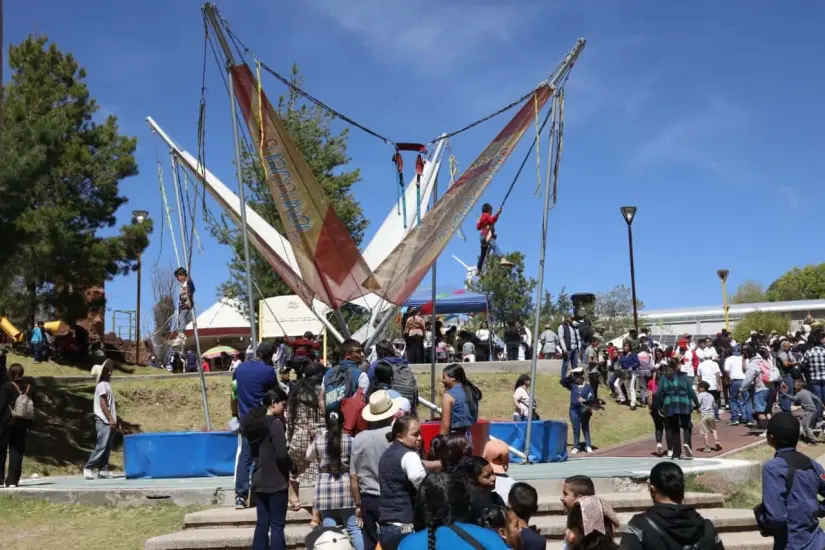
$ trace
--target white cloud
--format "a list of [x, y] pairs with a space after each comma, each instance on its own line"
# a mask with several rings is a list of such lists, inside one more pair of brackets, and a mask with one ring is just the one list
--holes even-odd
[[644, 169], [654, 165], [670, 163], [684, 164], [730, 177], [735, 175], [734, 165], [729, 156], [730, 150], [725, 143], [734, 143], [741, 134], [746, 120], [743, 112], [720, 96], [712, 95], [707, 98], [707, 104], [701, 109], [675, 119], [664, 125], [648, 140], [643, 143], [632, 160], [632, 165], [638, 169]]
[[382, 0], [306, 0], [306, 5], [333, 20], [343, 29], [353, 34], [374, 56], [388, 60], [400, 59], [421, 73], [445, 71], [461, 61], [483, 58], [485, 49], [496, 44], [506, 43], [518, 36], [520, 30], [533, 19], [539, 8], [528, 3], [489, 3], [452, 1], [423, 7], [419, 4]]

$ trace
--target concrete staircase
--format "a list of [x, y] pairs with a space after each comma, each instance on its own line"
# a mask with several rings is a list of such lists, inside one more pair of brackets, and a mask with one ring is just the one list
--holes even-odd
[[[145, 550], [199, 550], [204, 549], [245, 550], [251, 547], [256, 516], [255, 509], [237, 510], [221, 507], [185, 515], [183, 531], [146, 540]], [[713, 522], [722, 536], [726, 550], [772, 550], [772, 539], [762, 538], [758, 533], [752, 511], [721, 508], [725, 500], [721, 494], [699, 493], [688, 493], [684, 502], [700, 508], [703, 516]], [[556, 550], [562, 547], [566, 519], [558, 496], [541, 497], [538, 514], [532, 520], [548, 540], [547, 550]], [[635, 514], [651, 505], [648, 493], [602, 493], [602, 497], [613, 506], [624, 524]], [[286, 531], [287, 547], [303, 550], [305, 537], [310, 530], [309, 522], [311, 517], [308, 509], [288, 513]]]

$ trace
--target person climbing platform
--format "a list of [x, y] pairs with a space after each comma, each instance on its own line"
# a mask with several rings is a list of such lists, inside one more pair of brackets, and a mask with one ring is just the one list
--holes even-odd
[[[501, 208], [493, 215], [492, 205], [485, 203], [482, 207], [482, 213], [477, 223], [477, 228], [480, 232], [480, 240], [481, 248], [477, 268], [477, 273], [480, 274], [486, 258], [491, 249], [498, 257], [502, 255], [496, 244], [497, 236], [495, 230], [495, 225], [501, 213]], [[511, 263], [502, 256], [501, 261], [502, 265], [508, 265]]]

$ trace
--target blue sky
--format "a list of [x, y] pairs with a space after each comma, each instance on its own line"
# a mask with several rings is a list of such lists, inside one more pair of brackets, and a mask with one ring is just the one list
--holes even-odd
[[[216, 3], [237, 34], [269, 65], [286, 73], [293, 62], [301, 66], [306, 89], [358, 120], [399, 141], [423, 141], [485, 115], [525, 93], [554, 68], [580, 35], [589, 42], [568, 83], [565, 145], [557, 208], [551, 213], [545, 286], [550, 290], [602, 292], [629, 280], [626, 228], [618, 210], [623, 203], [639, 206], [634, 228], [638, 296], [650, 308], [701, 305], [721, 301], [716, 269], [729, 268], [731, 289], [749, 277], [767, 284], [791, 266], [823, 261], [821, 247], [811, 245], [825, 194], [822, 172], [825, 112], [820, 106], [825, 77], [824, 3], [809, 1], [792, 2], [514, 1], [387, 2], [379, 0], [229, 0]], [[167, 229], [159, 258], [161, 209], [154, 162], [160, 157], [168, 176], [168, 151], [148, 130], [143, 118], [151, 114], [181, 145], [194, 152], [204, 34], [198, 0], [128, 2], [32, 0], [5, 4], [5, 42], [18, 42], [31, 32], [45, 34], [87, 68], [89, 86], [105, 112], [117, 115], [124, 132], [138, 137], [140, 175], [121, 183], [129, 201], [118, 217], [126, 223], [133, 208], [147, 208], [158, 224], [145, 257], [144, 327], [150, 323], [149, 271], [158, 258], [163, 266], [175, 263]], [[361, 168], [363, 180], [354, 190], [375, 230], [396, 199], [389, 148], [354, 129], [350, 142], [351, 166]], [[510, 199], [499, 224], [499, 245], [505, 250], [523, 250], [529, 272], [537, 271], [541, 202], [533, 196], [535, 173], [528, 168]], [[227, 95], [210, 55], [207, 88], [207, 162], [210, 169], [234, 188], [233, 153]], [[211, 240], [201, 222], [204, 253], [194, 257], [193, 272], [201, 305], [212, 301], [232, 253]], [[449, 255], [474, 263], [478, 249], [472, 219], [463, 225], [469, 242], [454, 238], [439, 262], [439, 284], [461, 286], [463, 270]], [[455, 139], [452, 144], [461, 166], [466, 168], [507, 120], [500, 117]], [[134, 309], [135, 276], [131, 274], [106, 284], [110, 309]], [[499, 204], [527, 145], [527, 138], [486, 192], [483, 200]], [[271, 96], [284, 90], [274, 79], [264, 79]]]

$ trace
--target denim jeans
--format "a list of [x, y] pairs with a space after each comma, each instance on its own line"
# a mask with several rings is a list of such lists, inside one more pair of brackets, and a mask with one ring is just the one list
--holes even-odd
[[95, 418], [96, 438], [96, 442], [95, 447], [84, 467], [86, 469], [91, 469], [98, 468], [103, 471], [108, 470], [110, 453], [114, 438], [114, 432], [108, 423], [97, 417]]
[[771, 411], [767, 410], [770, 393], [770, 389], [766, 389], [754, 393], [753, 405], [754, 407], [754, 415], [761, 414], [766, 414]]
[[364, 543], [362, 533], [355, 512], [355, 508], [347, 508], [338, 510], [321, 510], [320, 513], [323, 527], [336, 527], [339, 522], [343, 523], [348, 533], [355, 550], [364, 550]]
[[578, 407], [570, 407], [570, 414], [569, 414], [573, 428], [573, 444], [575, 448], [578, 448], [580, 444], [580, 432], [584, 431], [585, 447], [592, 447], [590, 436], [590, 414], [582, 414]]
[[361, 515], [363, 523], [362, 534], [365, 550], [375, 550], [379, 540], [378, 526], [380, 507], [380, 496], [366, 493], [361, 493]]
[[411, 524], [408, 529], [404, 530], [398, 525], [384, 523], [380, 525], [379, 532], [380, 530], [380, 541], [382, 548], [397, 548], [401, 540], [409, 534], [413, 532]]
[[578, 352], [577, 348], [575, 348], [563, 353], [562, 359], [561, 376], [563, 380], [567, 376], [568, 364], [570, 364], [574, 370], [578, 365]]
[[[825, 402], [825, 380], [810, 379], [810, 382], [807, 388], [824, 402]], [[818, 410], [819, 416], [823, 415], [822, 414], [821, 406]]]
[[253, 464], [253, 460], [250, 447], [249, 442], [246, 438], [239, 434], [238, 437], [238, 450], [236, 456], [235, 481], [235, 488], [236, 498], [242, 498], [247, 499], [250, 487], [250, 478]]
[[182, 309], [178, 311], [177, 324], [177, 328], [178, 332], [185, 331], [187, 326], [192, 319], [192, 314], [191, 309]]
[[257, 521], [253, 536], [252, 550], [286, 550], [285, 530], [288, 500], [288, 489], [274, 493], [256, 493], [257, 505]]
[[749, 391], [742, 392], [740, 398], [740, 392], [743, 380], [732, 380], [729, 392], [730, 405], [731, 411], [731, 421], [738, 420], [747, 423], [753, 421], [753, 410], [751, 402], [751, 396]]
[[795, 395], [794, 381], [793, 377], [789, 374], [782, 375], [782, 381], [787, 387], [787, 394], [779, 393], [779, 403], [781, 410], [786, 412], [791, 410], [791, 403], [790, 396]]

